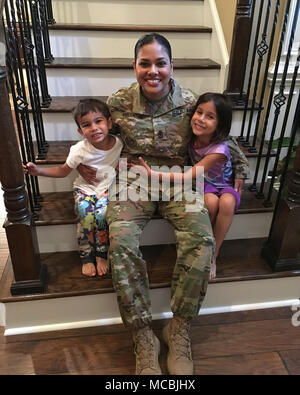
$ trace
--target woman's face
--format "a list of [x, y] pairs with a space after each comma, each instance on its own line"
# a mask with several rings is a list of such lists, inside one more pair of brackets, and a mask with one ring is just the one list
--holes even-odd
[[148, 98], [154, 100], [158, 100], [167, 94], [169, 90], [169, 83], [173, 70], [173, 62], [169, 60], [169, 56], [165, 48], [157, 42], [152, 42], [154, 43], [144, 45], [138, 53], [136, 61], [133, 62], [133, 65], [137, 80], [141, 87], [144, 95]]

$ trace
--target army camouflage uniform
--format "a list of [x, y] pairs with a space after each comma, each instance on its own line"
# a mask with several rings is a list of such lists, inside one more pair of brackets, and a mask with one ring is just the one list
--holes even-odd
[[[109, 258], [112, 270], [112, 276], [122, 318], [125, 325], [134, 329], [141, 328], [150, 324], [152, 319], [148, 277], [145, 262], [139, 249], [139, 242], [142, 231], [154, 213], [159, 213], [173, 225], [177, 243], [177, 259], [173, 274], [171, 289], [171, 309], [174, 314], [185, 319], [191, 319], [197, 316], [206, 292], [210, 269], [210, 264], [215, 244], [207, 210], [204, 206], [195, 212], [185, 211], [191, 197], [187, 191], [182, 202], [172, 199], [173, 188], [171, 184], [171, 201], [140, 201], [108, 201], [107, 220], [109, 226], [110, 242]], [[168, 166], [178, 165], [182, 167], [187, 163], [187, 147], [191, 137], [190, 117], [197, 98], [192, 92], [179, 86], [175, 81], [171, 80], [171, 91], [162, 101], [151, 103], [142, 95], [139, 84], [135, 83], [129, 87], [121, 89], [110, 97], [108, 101], [113, 121], [119, 130], [124, 146], [121, 157], [135, 164], [139, 164], [138, 157], [142, 156], [149, 165]]]

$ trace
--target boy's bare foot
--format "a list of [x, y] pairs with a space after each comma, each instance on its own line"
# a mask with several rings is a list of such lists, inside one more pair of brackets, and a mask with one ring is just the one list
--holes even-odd
[[210, 272], [210, 280], [214, 279], [216, 276], [216, 261], [214, 258], [211, 263]]
[[101, 276], [106, 275], [108, 271], [108, 264], [106, 259], [100, 257], [96, 257], [97, 269], [98, 275]]
[[82, 264], [82, 274], [85, 276], [92, 277], [96, 276], [96, 269], [94, 264], [90, 262]]

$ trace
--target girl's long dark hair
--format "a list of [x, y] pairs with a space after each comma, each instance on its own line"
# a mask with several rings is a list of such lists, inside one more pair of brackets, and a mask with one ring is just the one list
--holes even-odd
[[212, 137], [211, 143], [219, 143], [225, 140], [228, 135], [229, 135], [231, 127], [232, 119], [232, 108], [231, 103], [226, 96], [220, 93], [208, 92], [201, 95], [198, 99], [196, 104], [194, 108], [193, 115], [200, 104], [205, 103], [212, 101], [215, 105], [218, 119], [218, 124], [217, 128]]

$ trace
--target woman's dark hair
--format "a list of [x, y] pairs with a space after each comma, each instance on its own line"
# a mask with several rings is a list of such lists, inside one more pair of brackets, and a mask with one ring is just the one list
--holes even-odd
[[201, 95], [198, 99], [196, 104], [194, 108], [193, 115], [200, 104], [205, 103], [212, 101], [215, 105], [218, 119], [218, 125], [216, 130], [212, 137], [211, 142], [216, 143], [221, 143], [219, 142], [224, 141], [230, 132], [232, 119], [232, 107], [230, 102], [226, 96], [219, 93], [208, 92]]
[[78, 119], [87, 114], [90, 112], [101, 112], [106, 119], [108, 120], [111, 116], [109, 109], [106, 103], [103, 102], [97, 99], [81, 99], [73, 111], [73, 113], [74, 119], [78, 127], [81, 128], [79, 124]]
[[141, 48], [145, 45], [150, 44], [154, 42], [157, 42], [164, 47], [168, 54], [170, 61], [172, 60], [172, 53], [170, 44], [168, 40], [163, 36], [157, 33], [148, 33], [150, 34], [146, 34], [139, 39], [136, 44], [134, 50], [134, 59], [136, 62], [138, 54]]

